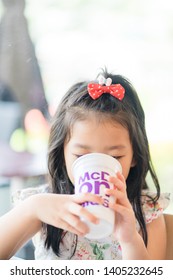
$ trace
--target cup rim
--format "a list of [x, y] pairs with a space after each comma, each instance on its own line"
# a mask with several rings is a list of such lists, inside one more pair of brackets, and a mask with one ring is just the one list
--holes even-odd
[[119, 161], [115, 158], [110, 155], [102, 153], [98, 153], [92, 152], [94, 153], [88, 153], [79, 157], [73, 162], [72, 167], [72, 173], [75, 167], [79, 162], [87, 157], [87, 158], [91, 159], [92, 157], [96, 158], [94, 157], [101, 157], [101, 158], [105, 157], [105, 161], [107, 158], [110, 162], [111, 160], [113, 165], [114, 164], [116, 163], [117, 166], [118, 164], [118, 169], [119, 169], [121, 173], [122, 171], [122, 167]]

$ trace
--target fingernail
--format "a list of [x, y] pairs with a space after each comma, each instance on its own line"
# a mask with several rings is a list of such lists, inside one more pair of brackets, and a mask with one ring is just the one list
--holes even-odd
[[100, 220], [101, 219], [96, 219], [95, 222], [95, 224], [99, 224]]
[[109, 189], [105, 188], [104, 191], [105, 193], [109, 193]]

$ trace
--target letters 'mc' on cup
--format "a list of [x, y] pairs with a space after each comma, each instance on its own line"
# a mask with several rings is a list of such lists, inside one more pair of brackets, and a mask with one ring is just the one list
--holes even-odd
[[72, 170], [74, 178], [75, 188], [75, 194], [89, 192], [103, 197], [104, 201], [103, 205], [96, 204], [91, 202], [87, 202], [83, 203], [83, 207], [86, 207], [87, 210], [91, 212], [101, 220], [97, 225], [89, 222], [85, 220], [91, 231], [85, 236], [90, 239], [99, 239], [104, 238], [108, 236], [113, 232], [115, 219], [115, 214], [113, 210], [108, 207], [109, 201], [113, 199], [111, 196], [105, 195], [104, 190], [106, 188], [113, 188], [113, 184], [107, 181], [108, 176], [115, 176], [118, 171], [122, 172], [122, 168], [119, 162], [114, 158], [108, 155], [100, 153], [91, 153], [80, 157], [73, 163]]

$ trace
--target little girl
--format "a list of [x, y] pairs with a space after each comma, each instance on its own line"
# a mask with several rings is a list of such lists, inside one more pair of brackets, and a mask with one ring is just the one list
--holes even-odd
[[[138, 259], [165, 259], [166, 235], [163, 211], [169, 200], [168, 195], [160, 195], [160, 187], [150, 158], [148, 142], [145, 127], [144, 113], [136, 92], [132, 85], [125, 77], [108, 73], [104, 70], [99, 81], [86, 81], [73, 85], [63, 98], [54, 116], [50, 133], [48, 156], [48, 165], [50, 181], [49, 185], [26, 189], [18, 193], [17, 199], [23, 200], [21, 203], [0, 219], [0, 259], [9, 259], [32, 236], [35, 247], [35, 259]], [[122, 167], [122, 173], [117, 173], [116, 177], [110, 177], [109, 181], [113, 183], [114, 189], [107, 189], [105, 193], [116, 198], [116, 203], [110, 203], [109, 207], [115, 211], [116, 222], [113, 234], [106, 238], [99, 240], [90, 240], [85, 237], [89, 230], [87, 226], [80, 218], [81, 216], [93, 223], [99, 223], [99, 219], [82, 207], [82, 203], [87, 201], [102, 204], [102, 199], [98, 196], [90, 193], [74, 195], [74, 178], [71, 170], [73, 162], [80, 156], [94, 152], [107, 154], [117, 159]], [[155, 187], [155, 192], [149, 191], [146, 175], [150, 175]]]

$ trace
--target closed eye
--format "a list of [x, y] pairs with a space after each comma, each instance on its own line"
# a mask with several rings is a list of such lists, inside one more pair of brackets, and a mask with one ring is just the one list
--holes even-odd
[[78, 155], [80, 154], [73, 154], [73, 157], [74, 155], [77, 159], [78, 158], [84, 155], [85, 154]]
[[125, 156], [111, 156], [114, 158], [118, 160], [124, 157]]

